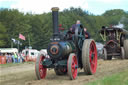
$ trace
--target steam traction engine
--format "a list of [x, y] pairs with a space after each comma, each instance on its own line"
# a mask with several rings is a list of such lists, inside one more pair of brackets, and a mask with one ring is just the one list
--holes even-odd
[[41, 52], [37, 58], [36, 65], [35, 69], [37, 78], [40, 79], [44, 79], [46, 75], [47, 69], [48, 68], [54, 68], [56, 75], [63, 75], [68, 73], [70, 79], [76, 79], [78, 72], [78, 68], [84, 68], [85, 75], [86, 74], [90, 74], [90, 75], [95, 73], [96, 72], [97, 64], [97, 51], [95, 43], [96, 42], [92, 39], [85, 39], [84, 30], [82, 25], [81, 24], [77, 26], [74, 33], [70, 31], [68, 31], [64, 34], [59, 32], [58, 27], [58, 12], [59, 8], [55, 7], [53, 9], [52, 7], [53, 25], [53, 37], [50, 39], [51, 41], [48, 46], [47, 51], [50, 58], [46, 58], [44, 54], [43, 56], [43, 52], [42, 54]]
[[116, 57], [118, 57], [122, 59], [127, 58], [128, 58], [128, 51], [127, 53], [128, 47], [128, 40], [126, 40], [126, 36], [128, 35], [128, 31], [125, 30], [125, 29], [112, 26], [113, 27], [104, 27], [104, 25], [100, 31], [100, 34], [105, 43], [103, 50], [103, 54], [104, 60], [111, 60], [113, 56]]

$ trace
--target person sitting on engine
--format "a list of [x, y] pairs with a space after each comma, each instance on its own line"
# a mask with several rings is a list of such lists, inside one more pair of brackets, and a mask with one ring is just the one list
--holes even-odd
[[90, 39], [90, 34], [88, 33], [86, 28], [84, 28], [85, 37], [86, 39]]

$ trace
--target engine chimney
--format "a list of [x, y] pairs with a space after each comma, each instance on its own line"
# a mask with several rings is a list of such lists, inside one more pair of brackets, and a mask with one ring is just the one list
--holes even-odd
[[56, 40], [60, 39], [59, 36], [58, 21], [58, 12], [59, 8], [58, 7], [54, 7], [50, 10], [52, 10], [52, 14], [53, 22], [53, 39]]

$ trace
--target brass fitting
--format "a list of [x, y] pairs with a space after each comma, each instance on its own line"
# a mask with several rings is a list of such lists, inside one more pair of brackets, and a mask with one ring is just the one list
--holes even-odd
[[50, 10], [54, 11], [58, 11], [60, 9], [58, 7], [54, 7]]

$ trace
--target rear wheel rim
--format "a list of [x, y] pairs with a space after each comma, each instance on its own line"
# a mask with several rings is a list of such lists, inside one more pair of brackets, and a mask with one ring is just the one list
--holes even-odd
[[96, 72], [97, 64], [97, 53], [96, 46], [93, 40], [90, 45], [89, 57], [90, 61], [90, 67], [93, 74]]
[[43, 79], [44, 79], [46, 75], [46, 71], [47, 69], [43, 67], [42, 62], [43, 62], [45, 57], [41, 56], [39, 62], [39, 70], [40, 78]]

